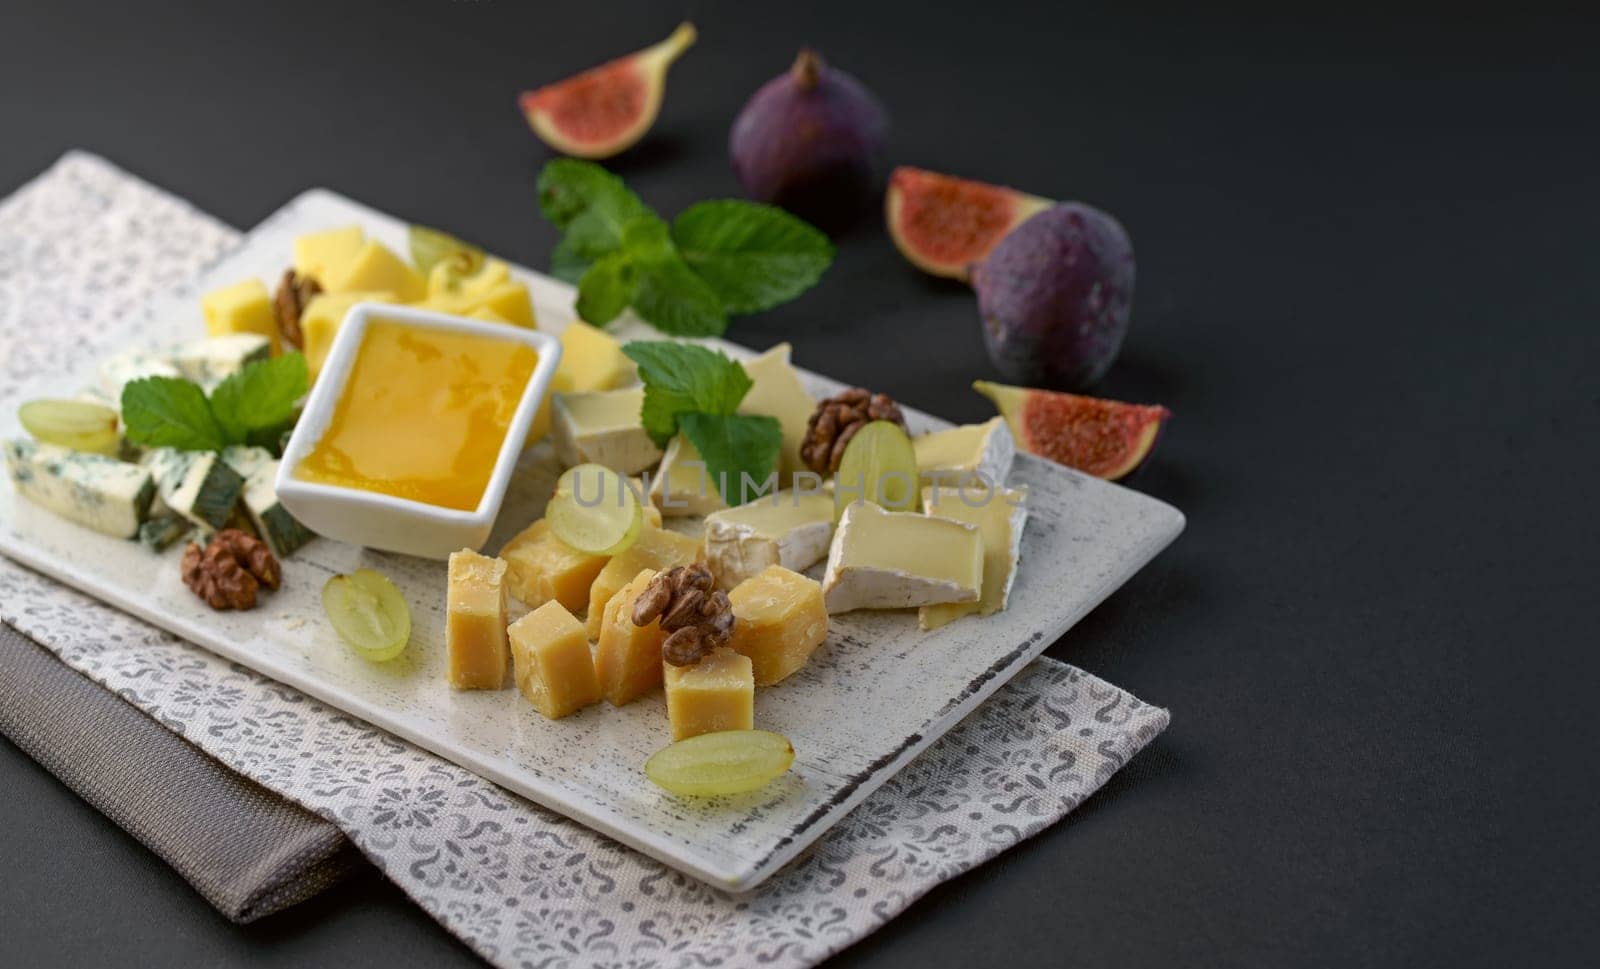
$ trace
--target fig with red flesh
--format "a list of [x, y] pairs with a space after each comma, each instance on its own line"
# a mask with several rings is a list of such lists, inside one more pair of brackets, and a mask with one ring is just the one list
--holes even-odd
[[782, 207], [820, 226], [835, 228], [844, 226], [875, 200], [880, 187], [888, 124], [886, 111], [866, 87], [851, 75], [827, 65], [814, 51], [802, 49], [791, 69], [760, 87], [739, 112], [730, 133], [730, 157], [735, 173], [748, 197]]
[[1005, 187], [904, 166], [891, 172], [885, 206], [888, 229], [899, 251], [913, 264], [929, 274], [967, 281], [972, 266], [983, 261], [1002, 239], [1025, 220], [1053, 205], [1053, 201]]
[[686, 21], [660, 43], [520, 96], [519, 103], [532, 130], [554, 150], [572, 156], [589, 159], [607, 159], [633, 146], [647, 133], [659, 114], [668, 67], [696, 40], [695, 27]]
[[1128, 234], [1113, 217], [1084, 203], [1063, 202], [1033, 216], [1009, 233], [972, 272], [988, 355], [1004, 377], [1017, 383], [1077, 391], [1093, 384], [1111, 367], [1129, 327], [1135, 277], [1134, 253]]
[[1030, 453], [1107, 480], [1118, 480], [1138, 468], [1153, 450], [1170, 412], [1163, 406], [1133, 404], [1066, 393], [976, 381], [973, 388], [994, 402], [1013, 434], [1018, 446]]

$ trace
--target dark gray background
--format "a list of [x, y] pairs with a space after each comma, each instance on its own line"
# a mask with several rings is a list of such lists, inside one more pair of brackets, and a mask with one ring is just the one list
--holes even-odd
[[[661, 211], [737, 191], [725, 159], [726, 128], [743, 99], [809, 42], [875, 89], [893, 113], [892, 159], [1090, 202], [1117, 213], [1135, 240], [1140, 275], [1131, 340], [1100, 393], [1169, 405], [1177, 416], [1137, 487], [1183, 508], [1191, 524], [1178, 543], [1050, 651], [1175, 711], [1172, 729], [1067, 822], [935, 892], [835, 963], [866, 966], [1077, 965], [1571, 965], [1595, 962], [1594, 703], [1599, 378], [1600, 96], [1592, 26], [1570, 17], [1286, 14], [1280, 7], [1096, 10], [1060, 4], [651, 4], [459, 2], [159, 6], [6, 0], [0, 19], [0, 189], [15, 186], [73, 146], [94, 150], [244, 228], [300, 191], [321, 184], [412, 220], [447, 227], [517, 261], [543, 266], [554, 236], [538, 215], [532, 179], [547, 154], [518, 118], [515, 93], [664, 36], [687, 9], [702, 39], [673, 72], [657, 132], [614, 165]], [[15, 964], [74, 963], [439, 966], [471, 963], [469, 953], [375, 876], [248, 929], [230, 927], [157, 861], [10, 746], [0, 746], [0, 947]], [[847, 239], [822, 286], [793, 305], [736, 323], [729, 336], [754, 347], [790, 339], [799, 362], [957, 420], [989, 414], [968, 382], [989, 375], [969, 291], [916, 274], [871, 219]]]

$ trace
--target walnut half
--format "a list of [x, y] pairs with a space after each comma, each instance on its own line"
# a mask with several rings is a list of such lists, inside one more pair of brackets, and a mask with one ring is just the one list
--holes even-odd
[[203, 548], [195, 542], [187, 546], [181, 562], [181, 573], [184, 583], [212, 608], [220, 611], [232, 609], [245, 610], [255, 607], [258, 588], [278, 589], [281, 581], [280, 566], [267, 546], [258, 539], [237, 529], [223, 529]]

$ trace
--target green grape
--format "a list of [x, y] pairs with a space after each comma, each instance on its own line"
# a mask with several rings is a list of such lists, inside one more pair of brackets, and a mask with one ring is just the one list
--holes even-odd
[[834, 482], [835, 522], [839, 520], [849, 504], [863, 500], [876, 504], [889, 511], [917, 511], [919, 506], [919, 470], [912, 441], [899, 425], [886, 421], [874, 421], [861, 428], [846, 446]]
[[118, 444], [118, 416], [116, 411], [107, 406], [87, 401], [64, 399], [32, 400], [19, 408], [19, 419], [24, 428], [39, 441], [80, 451], [111, 455], [116, 452]]
[[408, 230], [408, 243], [413, 262], [422, 275], [427, 276], [435, 265], [446, 260], [451, 261], [451, 275], [457, 279], [468, 277], [477, 273], [484, 265], [484, 254], [481, 249], [441, 231], [418, 225], [411, 225]]
[[643, 528], [642, 507], [628, 480], [618, 473], [598, 464], [582, 464], [569, 469], [561, 475], [554, 494], [547, 505], [545, 516], [554, 535], [568, 546], [586, 553], [609, 556], [619, 554], [636, 541]]
[[411, 615], [407, 603], [395, 585], [381, 573], [368, 569], [359, 569], [348, 575], [335, 575], [327, 581], [322, 592], [324, 610], [337, 633], [362, 657], [375, 662], [383, 662], [397, 657], [406, 647], [411, 631]]
[[731, 795], [759, 789], [784, 774], [794, 761], [794, 750], [787, 738], [772, 732], [756, 730], [738, 730], [703, 734], [674, 743], [651, 756], [645, 765], [645, 773], [657, 785], [674, 794], [689, 796]]

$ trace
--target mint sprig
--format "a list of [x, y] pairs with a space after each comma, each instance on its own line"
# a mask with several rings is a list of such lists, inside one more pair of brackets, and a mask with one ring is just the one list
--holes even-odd
[[779, 208], [740, 200], [718, 200], [698, 203], [681, 213], [670, 226], [614, 175], [593, 163], [563, 158], [546, 164], [539, 177], [539, 196], [544, 215], [565, 234], [551, 255], [552, 273], [578, 285], [578, 311], [587, 322], [603, 327], [631, 306], [639, 316], [663, 332], [675, 336], [715, 336], [725, 332], [729, 315], [763, 311], [794, 298], [816, 283], [834, 258], [834, 248], [823, 233]]
[[682, 433], [700, 454], [710, 481], [716, 484], [724, 501], [733, 507], [757, 496], [776, 466], [782, 440], [781, 425], [772, 417], [737, 414], [737, 408], [754, 383], [741, 365], [720, 352], [692, 344], [663, 341], [633, 341], [623, 346], [623, 353], [636, 363], [645, 388], [641, 416], [642, 424], [658, 447], [665, 447], [676, 434]]
[[296, 405], [308, 388], [308, 374], [303, 356], [295, 351], [271, 359], [250, 363], [221, 382], [208, 399], [199, 385], [187, 379], [170, 377], [146, 377], [129, 382], [123, 389], [120, 405], [126, 438], [137, 445], [195, 451], [218, 450], [230, 444], [254, 444], [275, 449], [283, 430], [293, 422]]

